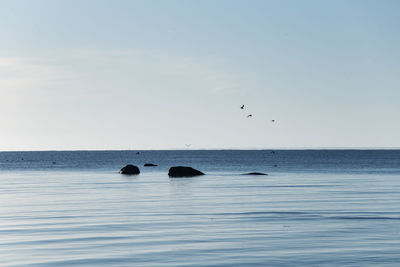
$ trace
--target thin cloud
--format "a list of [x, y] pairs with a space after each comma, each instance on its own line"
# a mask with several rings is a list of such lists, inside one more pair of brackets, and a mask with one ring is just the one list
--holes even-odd
[[[139, 79], [142, 85], [148, 83], [153, 84], [157, 80], [163, 80], [166, 84], [172, 84], [179, 83], [181, 90], [185, 90], [190, 88], [212, 94], [224, 92], [225, 93], [233, 91], [241, 87], [240, 79], [227, 65], [217, 59], [212, 57], [206, 58], [199, 58], [166, 53], [156, 50], [109, 50], [84, 49], [76, 51], [71, 51], [69, 55], [64, 53], [59, 60], [65, 64], [70, 66], [80, 61], [80, 66], [75, 66], [75, 74], [77, 79], [93, 79], [97, 76], [111, 80], [119, 84], [123, 81], [127, 84], [136, 84], [135, 80]], [[75, 63], [69, 64], [72, 59]]]
[[35, 88], [45, 83], [54, 81], [65, 78], [68, 76], [66, 72], [59, 69], [59, 68], [42, 63], [36, 63], [33, 59], [20, 57], [0, 57], [0, 90], [2, 91], [10, 89], [20, 89]]

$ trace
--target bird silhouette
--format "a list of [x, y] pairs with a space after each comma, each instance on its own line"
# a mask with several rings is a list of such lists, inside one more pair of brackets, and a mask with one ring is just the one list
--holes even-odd
[[254, 115], [250, 114], [246, 116], [248, 117], [246, 118], [253, 117], [253, 116]]
[[272, 121], [271, 119], [271, 122], [275, 122], [274, 118]]
[[239, 108], [244, 109], [244, 105], [243, 105]]

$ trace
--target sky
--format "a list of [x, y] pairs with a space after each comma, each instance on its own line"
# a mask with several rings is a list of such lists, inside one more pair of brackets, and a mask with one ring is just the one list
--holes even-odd
[[188, 143], [192, 149], [340, 148], [400, 148], [400, 16], [400, 1], [378, 0], [231, 1], [154, 1], [50, 0], [46, 1], [0, 0], [0, 151], [28, 150], [185, 149]]

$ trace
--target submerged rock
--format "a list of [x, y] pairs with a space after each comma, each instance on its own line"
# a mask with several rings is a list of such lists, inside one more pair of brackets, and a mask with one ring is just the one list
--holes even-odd
[[243, 174], [241, 175], [267, 175], [269, 174], [258, 172], [252, 172]]
[[153, 167], [158, 166], [158, 165], [151, 163], [146, 163], [142, 166], [147, 167]]
[[180, 166], [170, 167], [168, 175], [171, 177], [190, 177], [204, 175], [204, 173], [191, 167]]
[[133, 165], [129, 165], [131, 164], [127, 165], [120, 170], [119, 173], [122, 174], [135, 175], [140, 173], [140, 171], [138, 167]]

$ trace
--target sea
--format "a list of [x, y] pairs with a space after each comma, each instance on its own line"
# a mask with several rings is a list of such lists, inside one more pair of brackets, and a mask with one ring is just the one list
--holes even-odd
[[[400, 266], [400, 150], [184, 150], [136, 151], [55, 151], [33, 152], [0, 152], [0, 266]], [[203, 172], [207, 175], [188, 178], [169, 178], [168, 171], [171, 166], [190, 166]], [[134, 164], [140, 168], [140, 175], [121, 175], [118, 171], [127, 164]], [[252, 176], [244, 174], [250, 172], [262, 172], [269, 175]], [[146, 163], [154, 163], [157, 167], [142, 167]]]

